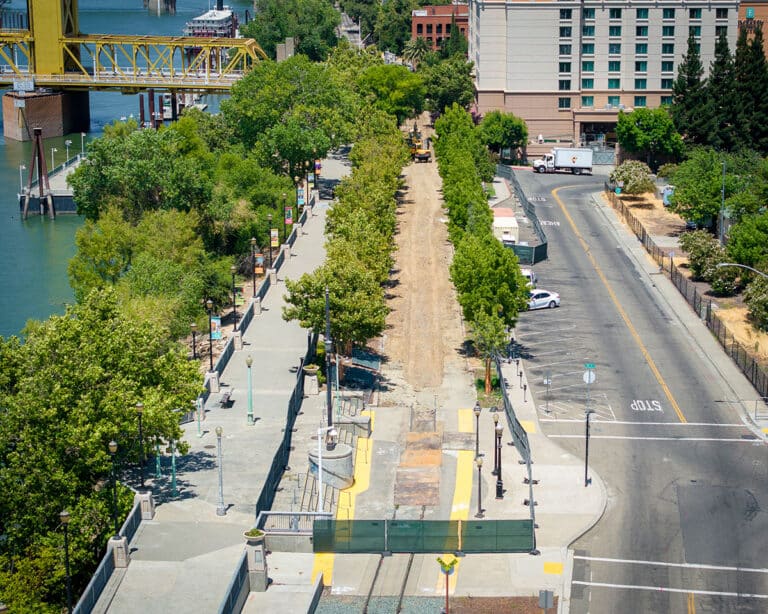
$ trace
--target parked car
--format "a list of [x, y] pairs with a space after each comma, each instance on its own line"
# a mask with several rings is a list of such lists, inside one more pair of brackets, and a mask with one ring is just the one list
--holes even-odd
[[545, 290], [536, 289], [531, 291], [528, 306], [528, 310], [560, 307], [560, 295], [557, 293]]

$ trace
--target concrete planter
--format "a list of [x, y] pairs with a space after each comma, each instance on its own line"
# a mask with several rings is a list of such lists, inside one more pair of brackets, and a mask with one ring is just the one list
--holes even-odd
[[304, 390], [307, 395], [318, 395], [320, 390], [318, 377], [319, 367], [315, 366], [305, 366], [303, 369], [305, 376], [305, 386]]

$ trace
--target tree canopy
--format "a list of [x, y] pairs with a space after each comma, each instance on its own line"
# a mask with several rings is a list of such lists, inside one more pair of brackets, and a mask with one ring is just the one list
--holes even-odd
[[684, 149], [683, 139], [676, 131], [672, 120], [666, 108], [651, 109], [645, 108], [638, 108], [629, 113], [619, 112], [616, 130], [618, 141], [622, 147], [628, 151], [642, 155], [645, 159], [647, 164], [653, 168], [657, 168], [659, 163], [658, 156], [662, 155], [675, 159], [682, 156]]

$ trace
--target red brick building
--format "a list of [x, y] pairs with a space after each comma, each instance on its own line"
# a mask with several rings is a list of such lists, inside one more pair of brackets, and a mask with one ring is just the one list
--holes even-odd
[[452, 4], [450, 5], [428, 6], [412, 11], [412, 39], [419, 37], [425, 38], [434, 50], [438, 50], [443, 40], [450, 36], [451, 25], [454, 18], [456, 26], [466, 38], [468, 27], [468, 4]]

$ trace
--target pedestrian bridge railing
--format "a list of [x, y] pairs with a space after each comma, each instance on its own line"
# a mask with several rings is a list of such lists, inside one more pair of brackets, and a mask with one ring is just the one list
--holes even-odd
[[312, 535], [314, 526], [314, 522], [318, 519], [327, 519], [331, 517], [330, 512], [296, 512], [274, 511], [265, 510], [259, 513], [256, 523], [256, 527], [268, 533], [283, 533]]

